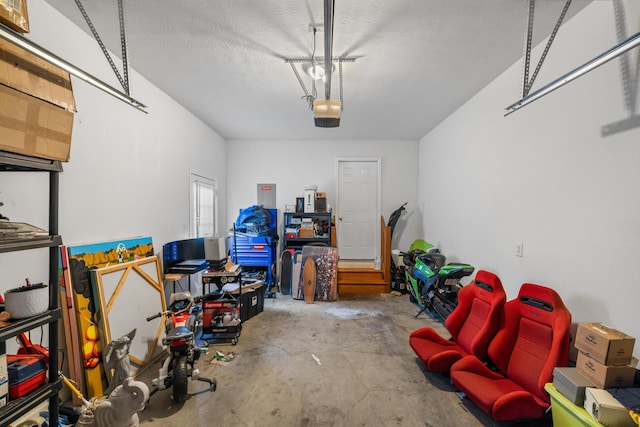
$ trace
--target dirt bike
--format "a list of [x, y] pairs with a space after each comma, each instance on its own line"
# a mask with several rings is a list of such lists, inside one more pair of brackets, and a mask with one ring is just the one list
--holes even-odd
[[163, 345], [167, 346], [169, 354], [159, 370], [159, 377], [152, 380], [153, 389], [150, 394], [152, 395], [159, 390], [163, 390], [172, 387], [172, 399], [179, 403], [186, 401], [188, 389], [188, 378], [195, 380], [206, 382], [210, 385], [210, 391], [215, 391], [217, 384], [215, 379], [200, 377], [198, 369], [194, 367], [195, 361], [200, 357], [201, 349], [196, 344], [196, 329], [201, 321], [202, 314], [200, 305], [195, 304], [190, 292], [180, 292], [171, 294], [169, 310], [147, 317], [147, 322], [162, 316], [167, 316], [165, 323], [165, 335], [162, 340]]
[[446, 257], [442, 254], [431, 244], [423, 240], [419, 239], [413, 242], [408, 252], [401, 252], [405, 266], [405, 275], [411, 301], [419, 305], [421, 309], [416, 315], [416, 317], [427, 310], [431, 313], [435, 314], [445, 320], [457, 305], [457, 295], [462, 286], [459, 279], [473, 274], [474, 267], [468, 264], [458, 263], [446, 263]]

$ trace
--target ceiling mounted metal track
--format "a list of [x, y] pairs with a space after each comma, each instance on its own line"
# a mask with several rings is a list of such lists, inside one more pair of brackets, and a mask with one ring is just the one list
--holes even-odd
[[[506, 107], [505, 117], [512, 113], [534, 101], [544, 96], [613, 59], [640, 45], [640, 32], [621, 41], [622, 35], [619, 22], [615, 22], [618, 28], [619, 43], [615, 46], [588, 62], [558, 78], [550, 83], [531, 93], [530, 92], [531, 87], [538, 73], [565, 16], [571, 2], [571, 0], [566, 0], [565, 5], [545, 47], [538, 64], [530, 80], [529, 79], [529, 71], [532, 39], [533, 27], [533, 19], [535, 0], [529, 0], [527, 34], [525, 42], [525, 48], [524, 57], [525, 59], [522, 92], [522, 99]], [[616, 20], [619, 20], [619, 11], [617, 11]], [[629, 99], [627, 99], [627, 107], [629, 107]], [[640, 68], [640, 58], [638, 63]]]
[[505, 116], [510, 114], [538, 99], [550, 93], [581, 76], [636, 47], [640, 45], [640, 32], [632, 36], [593, 59], [535, 91], [506, 108], [507, 112]]
[[334, 12], [335, 0], [324, 0], [324, 22], [325, 44], [324, 49], [325, 53], [324, 57], [325, 67], [325, 99], [329, 100], [331, 97], [331, 85], [332, 77], [333, 39], [334, 17]]
[[146, 106], [128, 95], [116, 89], [92, 75], [79, 68], [49, 51], [43, 48], [22, 36], [5, 27], [0, 24], [0, 37], [17, 46], [51, 63], [68, 72], [72, 75], [94, 86], [141, 111], [147, 113], [144, 109]]

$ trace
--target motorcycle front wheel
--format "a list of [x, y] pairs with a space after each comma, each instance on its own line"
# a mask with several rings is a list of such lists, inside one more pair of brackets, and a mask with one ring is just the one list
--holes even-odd
[[187, 356], [183, 355], [177, 357], [173, 360], [172, 379], [172, 397], [175, 402], [180, 403], [184, 402], [186, 400], [188, 388]]

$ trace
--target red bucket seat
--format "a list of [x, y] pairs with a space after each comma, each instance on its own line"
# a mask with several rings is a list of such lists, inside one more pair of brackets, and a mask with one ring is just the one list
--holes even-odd
[[551, 382], [554, 367], [568, 366], [570, 338], [571, 315], [558, 294], [552, 289], [535, 284], [525, 283], [521, 287], [517, 298], [506, 303], [503, 324], [488, 348], [488, 355], [494, 369], [491, 369], [475, 356], [464, 357], [453, 365], [450, 372], [454, 385], [479, 407], [494, 419], [500, 421], [506, 421], [541, 418], [550, 405], [548, 393], [544, 389], [545, 383]]
[[489, 271], [479, 270], [473, 282], [463, 287], [458, 294], [458, 304], [455, 309], [445, 320], [445, 325], [451, 335], [451, 339], [445, 339], [432, 328], [428, 327], [421, 328], [413, 332], [409, 338], [409, 342], [417, 356], [429, 371], [444, 373], [448, 373], [451, 365], [466, 355], [474, 355], [480, 359], [485, 361], [488, 344], [498, 330], [506, 299], [506, 295], [499, 277]]

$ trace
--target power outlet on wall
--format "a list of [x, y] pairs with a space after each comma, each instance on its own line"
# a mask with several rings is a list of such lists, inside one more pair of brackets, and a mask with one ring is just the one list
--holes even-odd
[[516, 247], [516, 256], [519, 257], [523, 257], [523, 243], [518, 243]]

